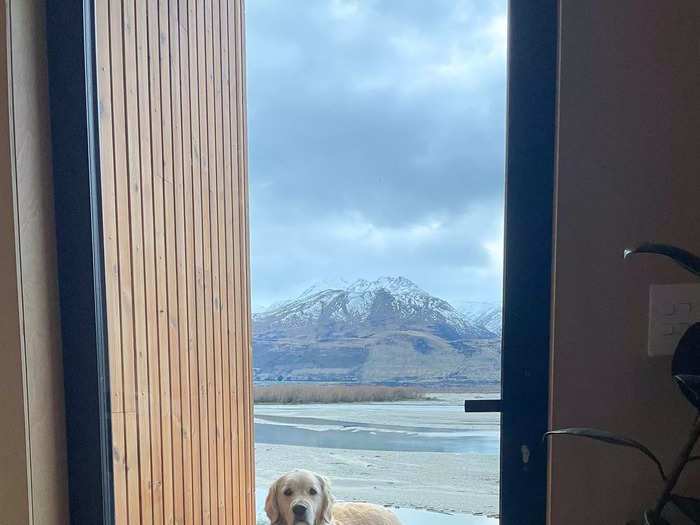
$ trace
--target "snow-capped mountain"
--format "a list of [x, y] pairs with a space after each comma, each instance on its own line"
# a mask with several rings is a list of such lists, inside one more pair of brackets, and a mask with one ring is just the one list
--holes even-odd
[[498, 336], [486, 328], [474, 324], [444, 300], [431, 295], [404, 277], [383, 277], [374, 281], [360, 280], [351, 283], [339, 281], [311, 286], [296, 298], [253, 315], [253, 347], [256, 378], [262, 380], [276, 379], [405, 383], [418, 382], [473, 382], [480, 383], [497, 381], [500, 358]]
[[423, 329], [431, 327], [450, 339], [468, 339], [491, 338], [495, 335], [483, 327], [475, 325], [446, 302], [425, 292], [411, 281], [402, 277], [383, 277], [374, 281], [358, 280], [344, 288], [327, 289], [317, 285], [310, 287], [294, 300], [282, 304], [276, 308], [254, 315], [254, 321], [269, 328], [307, 328], [311, 325], [323, 325], [324, 329], [334, 328], [342, 333], [362, 326], [373, 327], [390, 325], [397, 328], [409, 329], [418, 325]]
[[502, 304], [499, 302], [487, 302], [465, 301], [454, 305], [456, 309], [466, 317], [469, 321], [478, 326], [483, 327], [492, 332], [500, 337], [502, 334]]

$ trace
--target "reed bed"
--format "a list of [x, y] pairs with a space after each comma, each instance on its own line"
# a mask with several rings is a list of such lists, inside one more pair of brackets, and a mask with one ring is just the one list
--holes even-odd
[[352, 403], [385, 402], [425, 399], [426, 390], [416, 387], [400, 387], [361, 385], [354, 386], [344, 385], [294, 385], [254, 386], [254, 404], [299, 404], [322, 403]]

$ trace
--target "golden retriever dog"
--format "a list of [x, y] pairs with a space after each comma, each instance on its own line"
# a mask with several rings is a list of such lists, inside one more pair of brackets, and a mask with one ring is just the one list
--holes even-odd
[[265, 504], [265, 511], [272, 525], [401, 525], [399, 518], [391, 511], [381, 506], [363, 503], [353, 503], [335, 504], [330, 489], [330, 482], [324, 477], [306, 470], [294, 470], [283, 475], [271, 485]]

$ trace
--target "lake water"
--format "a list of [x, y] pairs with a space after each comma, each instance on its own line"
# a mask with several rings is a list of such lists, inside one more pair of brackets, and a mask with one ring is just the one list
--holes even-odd
[[[373, 501], [391, 506], [400, 517], [404, 525], [497, 525], [500, 520], [477, 514], [498, 512], [498, 461], [500, 434], [500, 417], [496, 414], [463, 414], [464, 398], [493, 397], [463, 394], [440, 394], [438, 400], [391, 403], [293, 405], [255, 405], [255, 437], [264, 465], [257, 468], [258, 489], [256, 493], [259, 523], [266, 523], [263, 508], [269, 482], [286, 469], [307, 468], [329, 475], [338, 500]], [[495, 458], [485, 463], [472, 458]], [[456, 512], [433, 512], [433, 508]], [[470, 503], [463, 505], [462, 500], [470, 498]]]
[[331, 429], [317, 430], [271, 424], [255, 423], [256, 442], [265, 443], [359, 450], [378, 450], [416, 452], [447, 452], [477, 454], [498, 454], [498, 435], [491, 432], [475, 431], [421, 432], [409, 426], [399, 431], [386, 431], [380, 428], [364, 430], [354, 427], [349, 422], [342, 425], [347, 428], [340, 430]]
[[[499, 454], [500, 428], [490, 423], [481, 425], [458, 420], [461, 415], [454, 406], [413, 404], [339, 404], [335, 405], [263, 405], [256, 408], [255, 438], [257, 443], [264, 443], [358, 450], [378, 450], [416, 452], [448, 452], [470, 454]], [[327, 413], [331, 413], [342, 418], [330, 418]], [[440, 425], [441, 420], [446, 420], [444, 426]]]

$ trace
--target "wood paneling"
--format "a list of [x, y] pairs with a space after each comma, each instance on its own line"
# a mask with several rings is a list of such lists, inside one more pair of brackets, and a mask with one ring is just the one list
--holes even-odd
[[248, 254], [247, 177], [242, 0], [98, 0], [96, 9], [100, 145], [114, 464], [116, 524], [223, 523], [254, 523], [253, 438]]

